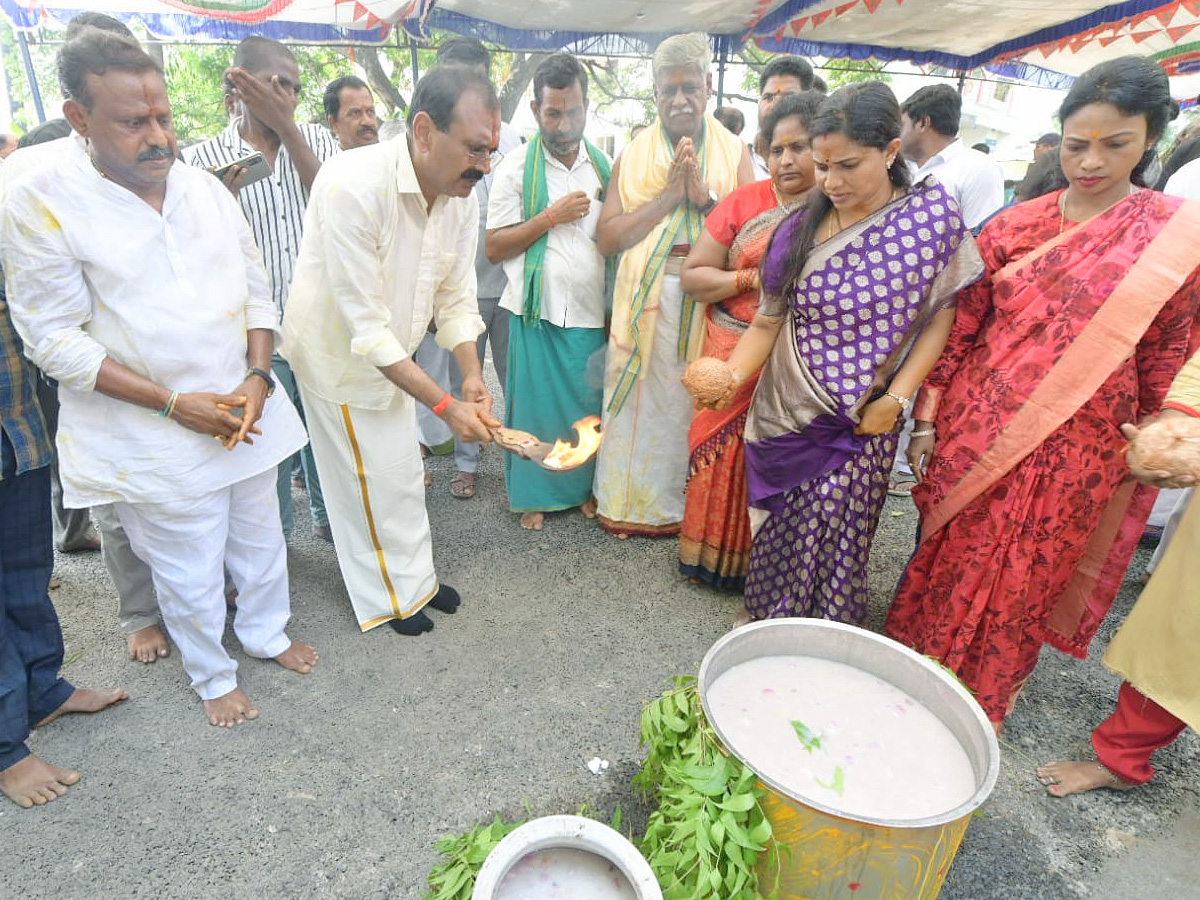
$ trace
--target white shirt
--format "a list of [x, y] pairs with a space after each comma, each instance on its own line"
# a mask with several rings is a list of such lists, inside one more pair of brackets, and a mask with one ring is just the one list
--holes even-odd
[[128, 190], [102, 177], [92, 165], [81, 140], [67, 139], [48, 158], [54, 165], [34, 165], [8, 186], [0, 221], [0, 241], [10, 306], [28, 356], [49, 376], [58, 380], [61, 409], [57, 443], [66, 506], [83, 507], [114, 502], [161, 502], [218, 490], [273, 467], [305, 443], [303, 427], [282, 390], [269, 399], [260, 422], [262, 436], [229, 452], [209, 435], [193, 432], [153, 411], [94, 391], [96, 379], [106, 356], [169, 390], [226, 393], [243, 382], [247, 369], [247, 329], [276, 329], [277, 318], [260, 257], [242, 213], [224, 186], [210, 174], [176, 163], [170, 170], [161, 214]]
[[769, 167], [766, 159], [759, 155], [753, 144], [747, 144], [753, 165], [755, 178], [757, 182], [771, 177]]
[[[240, 189], [238, 199], [266, 264], [275, 303], [281, 315], [286, 303], [301, 240], [304, 214], [308, 193], [286, 147], [280, 145], [272, 175]], [[183, 150], [183, 159], [191, 165], [204, 168], [218, 167], [235, 162], [255, 152], [254, 148], [243, 140], [232, 123], [220, 135]], [[306, 143], [322, 163], [341, 151], [337, 139], [323, 126], [305, 123], [298, 126]]]
[[915, 184], [930, 173], [946, 188], [957, 201], [967, 227], [973, 230], [1004, 205], [1004, 178], [1002, 169], [984, 153], [964, 146], [961, 140], [957, 139], [919, 166], [909, 162]]
[[[491, 263], [486, 256], [484, 235], [492, 185], [496, 166], [476, 184], [475, 192], [480, 204], [480, 213], [476, 268], [478, 296], [484, 298], [496, 298], [503, 295], [507, 282], [502, 266]], [[523, 144], [519, 131], [509, 123], [501, 122], [497, 151], [502, 155], [508, 154]]]
[[[605, 280], [605, 259], [596, 249], [595, 235], [602, 204], [600, 197], [602, 182], [583, 144], [570, 170], [543, 148], [549, 205], [569, 193], [582, 191], [591, 198], [589, 214], [578, 221], [560, 224], [549, 231], [544, 262], [540, 318], [560, 327], [604, 328], [606, 313]], [[526, 144], [506, 155], [495, 171], [487, 218], [488, 230], [494, 230], [523, 222], [523, 183], [527, 153], [531, 145]], [[502, 262], [508, 282], [500, 303], [501, 308], [520, 315], [524, 310], [524, 284], [525, 254], [521, 253]]]
[[409, 153], [408, 139], [403, 137], [343, 153], [324, 163], [316, 180], [305, 217], [303, 238], [284, 324], [282, 352], [305, 387], [329, 402], [371, 409], [386, 409], [400, 390], [378, 370], [413, 356], [432, 318], [437, 324], [437, 344], [447, 349], [475, 339], [485, 330], [476, 299], [475, 255], [478, 236], [478, 202], [473, 192], [465, 198], [438, 197], [428, 212]]
[[1163, 193], [1173, 196], [1189, 199], [1200, 200], [1200, 160], [1193, 160], [1178, 169], [1168, 180], [1163, 189]]

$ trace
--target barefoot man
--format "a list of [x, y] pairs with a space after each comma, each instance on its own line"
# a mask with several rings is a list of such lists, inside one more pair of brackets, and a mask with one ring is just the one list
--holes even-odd
[[59, 676], [64, 650], [57, 616], [47, 593], [53, 561], [49, 486], [52, 449], [35, 395], [36, 376], [26, 361], [0, 287], [0, 440], [2, 460], [0, 475], [0, 791], [25, 809], [57, 799], [82, 777], [79, 772], [56, 767], [31, 754], [25, 742], [31, 730], [70, 712], [96, 712], [129, 696], [118, 689], [78, 690]]
[[[509, 364], [504, 392], [507, 426], [550, 439], [572, 439], [571, 424], [585, 416], [600, 415], [602, 398], [601, 368], [606, 340], [606, 264], [595, 243], [595, 232], [611, 168], [609, 157], [583, 137], [588, 105], [586, 71], [575, 57], [561, 52], [542, 60], [534, 74], [532, 110], [539, 123], [539, 134], [507, 155], [496, 170], [489, 203], [485, 248], [491, 262], [503, 262], [508, 284], [500, 304], [508, 318]], [[545, 513], [578, 507], [590, 518], [596, 514], [591, 494], [595, 466], [592, 461], [570, 472], [548, 472], [509, 453], [505, 458], [506, 485], [511, 509], [521, 514], [520, 524], [528, 530], [541, 531]]]
[[304, 432], [293, 406], [274, 388], [269, 369], [277, 317], [262, 262], [240, 209], [219, 180], [203, 170], [175, 164], [177, 148], [163, 76], [157, 63], [129, 38], [89, 28], [62, 48], [58, 68], [66, 97], [63, 112], [78, 136], [51, 167], [38, 167], [8, 185], [0, 222], [0, 244], [15, 323], [31, 359], [60, 385], [59, 454], [66, 506], [79, 508], [112, 503], [134, 551], [150, 567], [165, 625], [213, 725], [231, 727], [259, 714], [236, 682], [236, 665], [221, 645], [225, 619], [223, 563], [240, 593], [234, 629], [246, 653], [306, 674], [318, 660], [313, 647], [289, 641], [284, 629], [290, 614], [286, 557], [274, 484], [274, 467], [304, 444]]

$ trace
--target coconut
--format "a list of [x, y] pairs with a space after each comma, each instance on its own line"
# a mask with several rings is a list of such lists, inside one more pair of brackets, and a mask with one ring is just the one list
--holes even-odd
[[1166, 472], [1175, 477], [1189, 475], [1200, 478], [1200, 419], [1171, 417], [1153, 422], [1140, 429], [1132, 441], [1127, 454], [1127, 461], [1131, 469], [1152, 472]]
[[716, 404], [726, 397], [734, 383], [734, 374], [727, 362], [716, 358], [701, 357], [689, 364], [682, 382], [694, 399], [702, 405]]

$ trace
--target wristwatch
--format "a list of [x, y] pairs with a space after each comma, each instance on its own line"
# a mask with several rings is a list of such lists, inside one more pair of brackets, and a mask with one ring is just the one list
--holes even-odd
[[255, 367], [248, 368], [245, 378], [248, 379], [252, 376], [256, 376], [264, 380], [267, 385], [267, 397], [271, 397], [275, 389], [275, 381], [269, 372], [263, 369]]
[[715, 207], [719, 203], [719, 198], [715, 191], [711, 189], [708, 192], [708, 202], [702, 206], [698, 207], [698, 211], [703, 215], [708, 215]]

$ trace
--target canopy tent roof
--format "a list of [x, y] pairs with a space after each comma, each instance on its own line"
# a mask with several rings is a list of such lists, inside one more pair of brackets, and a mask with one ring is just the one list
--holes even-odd
[[752, 41], [765, 50], [813, 56], [934, 64], [961, 71], [987, 65], [998, 73], [1055, 87], [1067, 87], [1072, 77], [1102, 59], [1129, 53], [1155, 56], [1175, 75], [1200, 72], [1200, 0], [1132, 0], [1111, 4], [1087, 0], [781, 0], [361, 0], [0, 0], [0, 8], [18, 28], [34, 28], [47, 16], [65, 22], [82, 8], [142, 19], [153, 35], [169, 39], [202, 38], [236, 40], [250, 33], [312, 41], [385, 41], [393, 23], [420, 37], [433, 27], [479, 37], [515, 50], [551, 50], [567, 48], [580, 53], [646, 52], [667, 34], [700, 29], [712, 35], [719, 51]]

